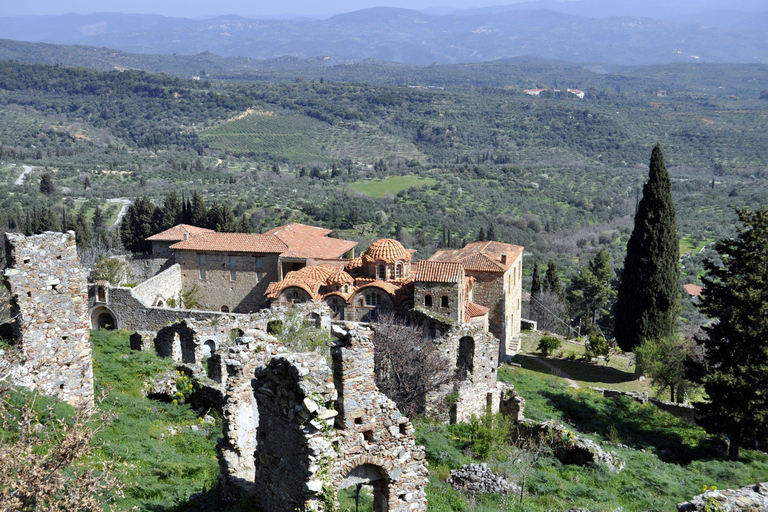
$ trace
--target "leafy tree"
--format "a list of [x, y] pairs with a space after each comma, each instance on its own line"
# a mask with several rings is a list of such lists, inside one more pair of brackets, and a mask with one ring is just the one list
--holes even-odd
[[537, 349], [544, 357], [548, 357], [552, 353], [561, 347], [562, 343], [561, 339], [555, 336], [547, 334], [540, 338]]
[[685, 401], [687, 394], [697, 386], [686, 375], [686, 360], [691, 359], [700, 360], [701, 351], [692, 336], [684, 336], [680, 333], [664, 337], [644, 340], [641, 346], [635, 349], [636, 356], [641, 359], [644, 372], [651, 380], [651, 384], [661, 393], [669, 388], [671, 401], [681, 403]]
[[532, 280], [530, 292], [532, 297], [539, 295], [542, 291], [542, 287], [539, 274], [538, 263], [534, 263], [532, 274]]
[[53, 183], [52, 177], [50, 173], [46, 172], [41, 176], [39, 188], [40, 192], [46, 195], [50, 195], [55, 192], [55, 187]]
[[81, 209], [76, 217], [73, 228], [76, 234], [76, 240], [78, 247], [85, 247], [90, 246], [92, 239], [92, 233], [84, 213]]
[[128, 268], [126, 263], [120, 259], [102, 255], [98, 260], [94, 269], [91, 274], [92, 281], [105, 280], [114, 286], [120, 285], [126, 278], [128, 274]]
[[551, 261], [548, 264], [542, 288], [543, 291], [553, 293], [559, 297], [563, 297], [563, 287], [558, 273], [556, 264]]
[[711, 260], [705, 260], [706, 275], [702, 279], [704, 285], [699, 310], [716, 321], [703, 328], [707, 336], [696, 339], [704, 350], [703, 363], [690, 365], [690, 376], [703, 385], [710, 401], [695, 405], [702, 416], [702, 424], [708, 431], [727, 434], [730, 439], [729, 459], [738, 460], [740, 446], [745, 438], [768, 431], [768, 323], [768, 210], [762, 207], [754, 213], [745, 208], [735, 210], [742, 225], [735, 238], [719, 240], [715, 247], [722, 260], [721, 265]]
[[105, 221], [103, 214], [100, 208], [96, 206], [93, 217], [92, 222], [94, 229], [98, 229], [104, 227]]
[[634, 228], [629, 240], [615, 308], [615, 337], [620, 347], [626, 351], [631, 351], [645, 340], [673, 335], [680, 292], [678, 261], [679, 253], [675, 208], [672, 197], [670, 177], [665, 166], [661, 147], [657, 143], [651, 155], [649, 178], [643, 189], [643, 196], [638, 206]]

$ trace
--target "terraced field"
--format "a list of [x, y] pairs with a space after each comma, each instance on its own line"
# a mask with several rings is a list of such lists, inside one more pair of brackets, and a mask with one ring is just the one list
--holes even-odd
[[394, 195], [403, 190], [413, 187], [418, 187], [431, 185], [435, 183], [435, 179], [422, 177], [411, 175], [404, 176], [394, 176], [378, 180], [368, 180], [352, 184], [351, 186], [355, 191], [364, 193], [370, 197], [380, 198], [387, 194]]
[[257, 112], [238, 118], [200, 132], [199, 136], [213, 148], [238, 153], [250, 153], [261, 156], [301, 163], [312, 161], [330, 162], [348, 158], [359, 161], [369, 162], [379, 158], [399, 157], [411, 160], [422, 160], [424, 156], [411, 142], [395, 135], [381, 131], [376, 127], [360, 123], [333, 126], [304, 115], [291, 113]]

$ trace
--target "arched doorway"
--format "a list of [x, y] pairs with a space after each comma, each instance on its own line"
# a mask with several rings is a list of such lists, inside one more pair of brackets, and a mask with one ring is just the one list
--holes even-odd
[[339, 487], [340, 497], [347, 502], [351, 500], [358, 512], [389, 512], [389, 487], [387, 475], [383, 468], [370, 464], [364, 464], [354, 467], [343, 480]]
[[109, 308], [102, 306], [93, 309], [90, 316], [91, 320], [91, 329], [104, 329], [111, 330], [119, 328], [116, 316]]

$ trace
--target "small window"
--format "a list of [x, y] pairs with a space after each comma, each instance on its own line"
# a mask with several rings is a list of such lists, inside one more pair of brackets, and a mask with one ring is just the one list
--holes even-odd
[[204, 267], [206, 263], [205, 254], [198, 254], [198, 265], [202, 267], [203, 265]]
[[425, 295], [424, 299], [424, 303], [426, 307], [431, 307], [432, 305], [432, 299], [431, 295]]
[[236, 281], [236, 270], [233, 268], [231, 268], [230, 271], [230, 281]]
[[220, 310], [221, 310], [222, 313], [229, 313], [230, 311], [228, 307], [228, 306], [224, 305], [226, 306], [221, 306]]
[[441, 299], [441, 307], [446, 308], [449, 306], [449, 301], [448, 296], [442, 296]]
[[233, 269], [236, 268], [236, 257], [234, 256], [229, 256], [228, 259], [229, 267]]
[[379, 266], [378, 264], [378, 279], [382, 280], [386, 280], [386, 267], [384, 264], [380, 264]]
[[205, 268], [201, 268], [199, 269], [200, 279], [205, 280], [206, 278], [206, 270]]
[[398, 279], [402, 277], [402, 270], [403, 268], [401, 263], [397, 263], [395, 267], [395, 278]]
[[263, 267], [263, 257], [259, 256], [255, 258], [255, 265], [256, 269], [264, 268]]

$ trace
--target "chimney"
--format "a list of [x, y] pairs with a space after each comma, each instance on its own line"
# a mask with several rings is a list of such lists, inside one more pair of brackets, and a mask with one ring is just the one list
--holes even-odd
[[501, 263], [505, 265], [507, 264], [507, 255], [506, 253], [502, 253], [501, 256]]

